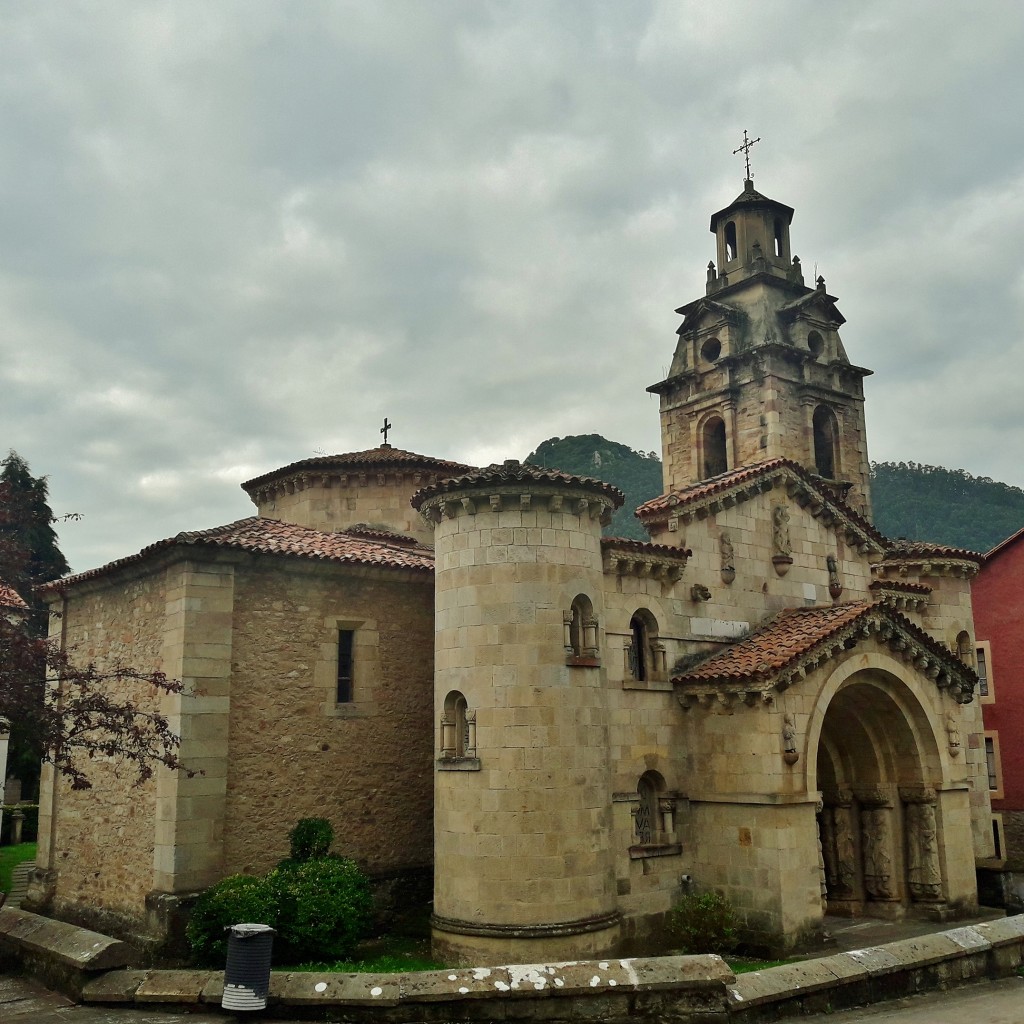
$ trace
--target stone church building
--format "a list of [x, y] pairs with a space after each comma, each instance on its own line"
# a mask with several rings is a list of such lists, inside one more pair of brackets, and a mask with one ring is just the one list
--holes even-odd
[[243, 484], [258, 514], [218, 528], [182, 534], [50, 587], [56, 638], [83, 659], [122, 660], [184, 680], [186, 693], [161, 700], [181, 736], [181, 758], [202, 775], [165, 772], [132, 789], [114, 761], [95, 767], [96, 788], [83, 794], [46, 775], [33, 899], [55, 915], [159, 939], [197, 891], [230, 873], [268, 870], [286, 853], [286, 832], [301, 816], [329, 816], [339, 848], [381, 878], [433, 870], [433, 939], [440, 955], [478, 963], [574, 958], [640, 946], [684, 890], [726, 893], [752, 937], [776, 949], [793, 948], [822, 928], [824, 914], [947, 918], [976, 908], [975, 860], [993, 853], [969, 591], [980, 557], [964, 550], [889, 542], [871, 524], [863, 380], [871, 372], [851, 362], [839, 334], [844, 318], [821, 278], [808, 286], [789, 244], [793, 209], [758, 193], [748, 179], [740, 196], [710, 219], [717, 246], [704, 295], [684, 305], [669, 376], [649, 389], [660, 397], [665, 493], [636, 510], [650, 542], [602, 537], [602, 525], [624, 498], [608, 483], [511, 461], [479, 469], [389, 447], [300, 461]]

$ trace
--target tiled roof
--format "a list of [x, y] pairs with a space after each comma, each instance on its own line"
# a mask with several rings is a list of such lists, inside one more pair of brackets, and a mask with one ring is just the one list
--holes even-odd
[[955, 547], [925, 542], [899, 540], [890, 543], [885, 552], [884, 561], [956, 560], [972, 561], [981, 564], [984, 560], [985, 556], [977, 552]]
[[805, 491], [812, 491], [830, 506], [838, 516], [879, 549], [885, 549], [890, 543], [868, 520], [825, 485], [819, 483], [814, 476], [793, 460], [780, 457], [742, 467], [699, 482], [689, 487], [654, 498], [638, 507], [634, 514], [643, 521], [654, 521], [685, 512], [687, 508], [736, 491], [736, 498], [751, 497], [756, 493], [755, 486], [760, 479], [776, 474], [787, 473], [798, 480]]
[[869, 588], [874, 591], [893, 591], [904, 592], [909, 594], [928, 595], [932, 594], [932, 588], [927, 585], [904, 580], [875, 580], [870, 583]]
[[413, 507], [419, 509], [425, 501], [436, 495], [464, 489], [468, 486], [493, 485], [497, 486], [525, 482], [534, 483], [538, 482], [572, 486], [599, 492], [609, 499], [615, 509], [620, 507], [625, 499], [623, 493], [612, 485], [594, 478], [574, 475], [513, 460], [507, 460], [503, 463], [496, 464], [438, 481], [419, 490], [412, 498]]
[[941, 644], [910, 620], [884, 602], [856, 602], [844, 605], [789, 610], [775, 617], [752, 634], [673, 677], [672, 683], [684, 690], [705, 687], [729, 690], [759, 689], [766, 684], [782, 689], [818, 664], [855, 646], [863, 638], [875, 632], [885, 642], [891, 642], [894, 654], [912, 663], [961, 700], [969, 700], [978, 679], [973, 670], [959, 661]]
[[680, 683], [725, 680], [760, 682], [770, 678], [838, 630], [854, 621], [873, 606], [867, 602], [859, 602], [844, 605], [800, 609], [784, 612], [748, 637], [733, 644], [672, 680]]
[[393, 469], [419, 469], [444, 475], [463, 473], [473, 468], [465, 464], [430, 457], [395, 448], [390, 445], [382, 445], [376, 448], [357, 452], [315, 457], [295, 462], [244, 482], [241, 486], [246, 491], [253, 490], [273, 481], [297, 473], [312, 471], [343, 471], [349, 469], [365, 471], [374, 467]]
[[25, 610], [28, 606], [15, 589], [2, 581], [0, 581], [0, 608]]
[[56, 591], [85, 580], [106, 575], [122, 567], [141, 562], [154, 554], [176, 547], [203, 547], [242, 551], [258, 554], [281, 555], [319, 561], [433, 572], [433, 551], [422, 545], [410, 546], [406, 538], [386, 540], [342, 532], [330, 533], [267, 518], [251, 517], [230, 524], [202, 531], [184, 532], [148, 546], [137, 554], [123, 558], [96, 569], [61, 579], [40, 588], [40, 592]]
[[603, 549], [607, 549], [634, 552], [638, 554], [645, 554], [686, 559], [692, 555], [692, 551], [682, 547], [645, 542], [629, 538], [613, 537], [601, 537], [601, 545]]

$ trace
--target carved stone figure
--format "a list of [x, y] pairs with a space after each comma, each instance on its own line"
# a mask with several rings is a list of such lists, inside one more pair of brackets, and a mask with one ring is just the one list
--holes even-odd
[[948, 738], [948, 749], [951, 757], [955, 757], [959, 755], [961, 744], [961, 738], [956, 713], [951, 709], [946, 712], [945, 719]]
[[855, 840], [851, 820], [851, 811], [849, 807], [837, 807], [833, 810], [836, 856], [837, 889], [841, 895], [849, 897], [854, 896], [856, 884], [856, 866], [857, 860]]
[[790, 517], [786, 505], [776, 505], [773, 510], [772, 516], [773, 522], [773, 543], [775, 556], [791, 557], [792, 547], [789, 526]]
[[816, 831], [818, 858], [819, 887], [822, 909], [826, 909], [828, 890], [822, 837], [823, 827], [823, 802], [819, 800], [816, 806]]
[[836, 852], [835, 817], [835, 808], [824, 808], [819, 817], [819, 837], [822, 848], [826, 893], [833, 893], [839, 888], [839, 877]]
[[933, 901], [941, 899], [942, 891], [937, 845], [937, 829], [934, 807], [928, 803], [915, 803], [907, 805], [908, 834], [908, 879], [911, 896], [915, 901]]
[[888, 900], [893, 898], [892, 875], [892, 859], [889, 847], [889, 823], [886, 809], [867, 809], [862, 812], [862, 845], [864, 857], [864, 881], [865, 889], [869, 897], [879, 900]]
[[829, 592], [833, 600], [838, 600], [843, 591], [843, 585], [838, 570], [838, 565], [836, 557], [830, 554], [826, 559], [829, 582]]
[[724, 582], [728, 584], [732, 582], [735, 578], [736, 573], [735, 568], [734, 550], [730, 535], [724, 531], [719, 535], [719, 541], [721, 564], [721, 575]]

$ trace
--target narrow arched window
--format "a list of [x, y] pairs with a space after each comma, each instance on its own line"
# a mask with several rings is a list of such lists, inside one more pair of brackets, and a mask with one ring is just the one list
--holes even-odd
[[735, 260], [737, 254], [737, 242], [736, 227], [734, 222], [730, 221], [725, 226], [725, 235], [726, 257], [727, 261]]
[[646, 625], [640, 615], [634, 615], [630, 622], [631, 637], [630, 658], [630, 666], [632, 677], [639, 682], [648, 680], [649, 646]]
[[707, 479], [728, 471], [728, 463], [726, 451], [726, 433], [725, 424], [722, 418], [718, 416], [713, 416], [705, 422], [702, 433], [703, 465], [703, 478]]
[[773, 229], [774, 254], [777, 258], [783, 256], [783, 227], [781, 219], [777, 218], [774, 221]]
[[567, 663], [574, 664], [581, 659], [592, 665], [599, 656], [597, 633], [598, 622], [593, 610], [592, 602], [586, 594], [579, 594], [574, 598], [570, 609], [563, 614], [564, 630], [564, 645]]
[[838, 425], [835, 415], [831, 409], [824, 405], [816, 407], [813, 417], [813, 431], [814, 459], [817, 473], [828, 480], [837, 478], [838, 460]]
[[659, 630], [657, 620], [647, 609], [641, 608], [634, 613], [629, 623], [630, 639], [627, 649], [627, 676], [638, 682], [663, 679], [665, 675], [665, 649], [659, 638]]
[[446, 759], [476, 757], [475, 712], [470, 712], [466, 698], [460, 691], [451, 691], [445, 696], [441, 725], [441, 758]]
[[958, 633], [956, 640], [956, 654], [960, 661], [965, 665], [972, 666], [973, 662], [972, 651], [973, 653], [973, 647], [969, 633], [965, 630]]

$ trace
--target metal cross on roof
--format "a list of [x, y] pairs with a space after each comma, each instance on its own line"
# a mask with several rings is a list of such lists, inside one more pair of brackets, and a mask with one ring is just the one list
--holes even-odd
[[753, 140], [749, 140], [747, 131], [745, 128], [743, 133], [744, 141], [742, 145], [733, 151], [733, 155], [743, 151], [745, 158], [745, 180], [752, 180], [752, 176], [750, 168], [749, 152], [753, 145], [761, 141], [759, 137]]
[[384, 436], [384, 445], [388, 444], [387, 437], [388, 433], [392, 428], [392, 424], [390, 424], [386, 416], [385, 416], [382, 427], [380, 431]]

